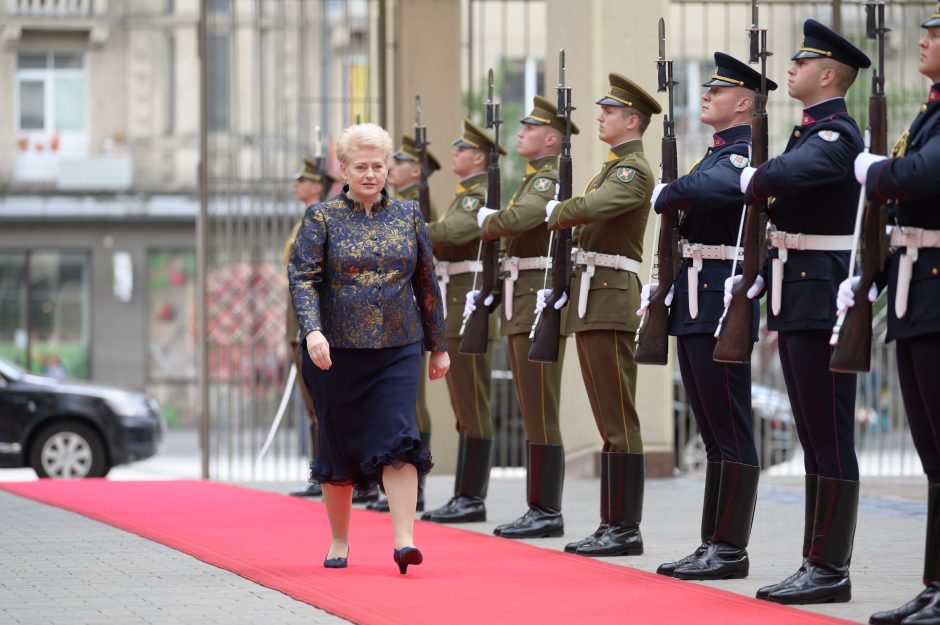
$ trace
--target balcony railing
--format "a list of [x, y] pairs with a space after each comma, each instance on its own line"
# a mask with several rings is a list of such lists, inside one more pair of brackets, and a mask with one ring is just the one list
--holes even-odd
[[104, 14], [107, 10], [108, 0], [5, 0], [6, 12], [10, 16], [29, 17], [84, 17]]

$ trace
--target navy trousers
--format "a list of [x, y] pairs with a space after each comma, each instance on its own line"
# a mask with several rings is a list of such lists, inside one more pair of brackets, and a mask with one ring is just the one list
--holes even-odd
[[858, 481], [859, 472], [854, 443], [854, 418], [857, 376], [853, 373], [835, 373], [828, 370], [831, 352], [829, 331], [780, 331], [778, 335], [780, 360], [799, 438], [804, 452], [805, 470], [807, 474], [842, 480]]
[[914, 443], [930, 484], [940, 483], [940, 381], [936, 376], [937, 357], [940, 352], [940, 332], [904, 339], [898, 339], [896, 347], [896, 353], [899, 377], [903, 400]]
[[715, 362], [712, 357], [717, 340], [709, 333], [677, 336], [677, 348], [680, 371], [688, 400], [706, 448], [708, 462], [728, 461], [755, 466], [760, 465], [754, 440], [751, 398], [751, 368], [749, 364], [729, 364]]

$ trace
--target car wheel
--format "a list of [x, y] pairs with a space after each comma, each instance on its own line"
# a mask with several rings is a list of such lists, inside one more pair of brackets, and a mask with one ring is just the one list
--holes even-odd
[[39, 477], [70, 479], [90, 477], [104, 477], [110, 469], [104, 444], [99, 434], [89, 426], [75, 421], [65, 421], [51, 424], [43, 429], [36, 437], [30, 449], [30, 464]]

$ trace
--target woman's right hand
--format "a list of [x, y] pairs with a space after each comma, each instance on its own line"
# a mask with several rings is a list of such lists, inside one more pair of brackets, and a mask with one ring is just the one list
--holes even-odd
[[450, 359], [447, 351], [441, 352], [431, 352], [429, 359], [428, 372], [429, 379], [433, 381], [443, 378], [449, 369], [450, 367]]
[[306, 336], [306, 348], [313, 363], [322, 370], [329, 370], [332, 364], [330, 357], [330, 350], [329, 345], [324, 335], [319, 331], [313, 331]]

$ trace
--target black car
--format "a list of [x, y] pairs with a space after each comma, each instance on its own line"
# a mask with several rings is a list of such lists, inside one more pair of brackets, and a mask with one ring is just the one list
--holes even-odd
[[32, 467], [40, 477], [69, 478], [104, 477], [113, 466], [147, 458], [156, 453], [165, 425], [156, 402], [142, 394], [76, 381], [64, 381], [30, 374], [8, 360], [0, 358], [0, 468]]

